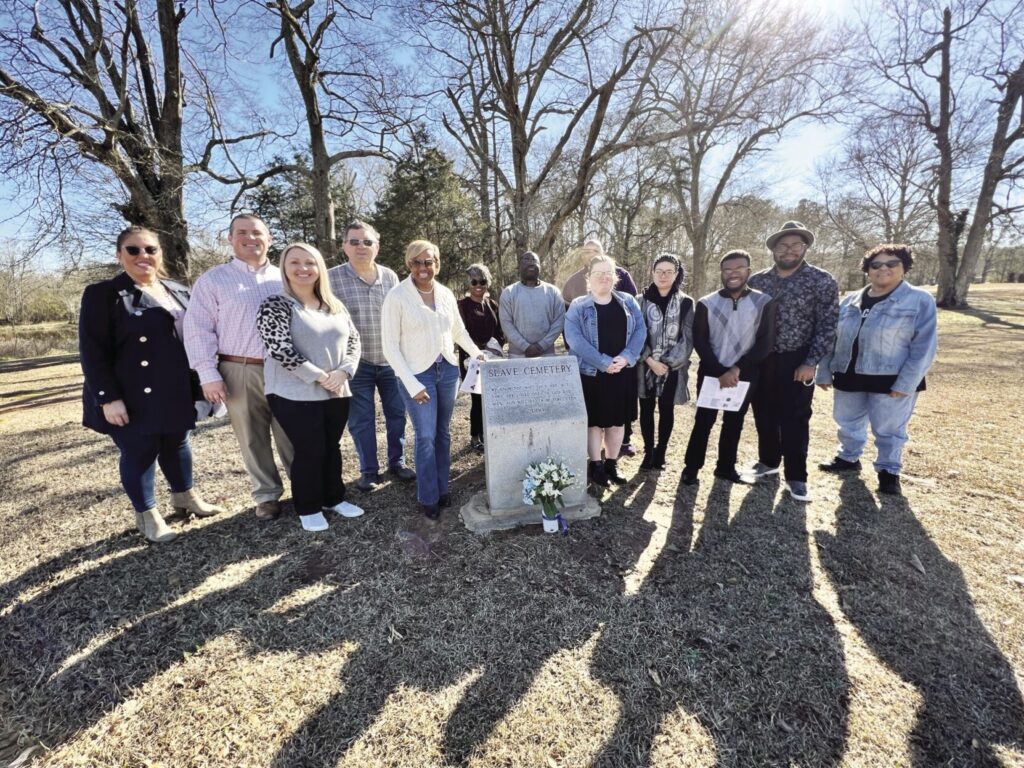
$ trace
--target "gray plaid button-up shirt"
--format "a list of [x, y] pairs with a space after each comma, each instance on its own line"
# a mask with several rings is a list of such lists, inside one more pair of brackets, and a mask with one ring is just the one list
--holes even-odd
[[351, 315], [354, 324], [359, 333], [362, 345], [361, 358], [375, 365], [388, 365], [383, 352], [381, 330], [383, 301], [388, 292], [400, 283], [397, 274], [389, 268], [377, 263], [377, 280], [371, 284], [366, 282], [357, 275], [348, 262], [327, 271], [332, 292], [341, 300]]

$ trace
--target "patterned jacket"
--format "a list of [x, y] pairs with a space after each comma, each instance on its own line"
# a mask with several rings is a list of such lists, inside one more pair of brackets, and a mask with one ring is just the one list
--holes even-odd
[[805, 262], [788, 278], [780, 278], [773, 267], [757, 272], [749, 278], [748, 286], [775, 298], [777, 307], [775, 352], [806, 350], [804, 364], [814, 366], [832, 350], [835, 341], [838, 312], [838, 285], [830, 273]]

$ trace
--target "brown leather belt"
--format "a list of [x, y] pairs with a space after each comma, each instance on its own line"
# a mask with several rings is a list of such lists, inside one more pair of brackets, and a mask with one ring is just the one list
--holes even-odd
[[248, 357], [223, 354], [218, 354], [219, 360], [224, 361], [249, 365], [263, 365], [264, 361], [262, 358], [252, 358]]

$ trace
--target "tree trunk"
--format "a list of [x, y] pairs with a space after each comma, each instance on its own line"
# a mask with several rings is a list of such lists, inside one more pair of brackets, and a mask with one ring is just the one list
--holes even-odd
[[939, 45], [940, 59], [940, 71], [938, 79], [939, 95], [939, 111], [934, 140], [939, 154], [936, 202], [938, 230], [937, 243], [937, 255], [939, 266], [936, 300], [939, 307], [951, 308], [958, 306], [955, 285], [958, 268], [958, 240], [956, 217], [951, 208], [953, 161], [953, 151], [950, 136], [951, 113], [952, 109], [950, 63], [952, 38], [951, 27], [951, 12], [948, 8], [943, 11], [943, 25], [942, 38]]

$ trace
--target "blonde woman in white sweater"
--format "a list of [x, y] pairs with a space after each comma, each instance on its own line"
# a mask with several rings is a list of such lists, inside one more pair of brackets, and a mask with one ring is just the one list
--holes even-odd
[[441, 508], [452, 505], [448, 487], [450, 464], [450, 424], [458, 388], [459, 372], [455, 343], [471, 356], [483, 359], [483, 355], [466, 331], [453, 293], [434, 279], [441, 264], [438, 247], [427, 240], [415, 240], [407, 246], [404, 260], [411, 274], [387, 294], [382, 307], [382, 343], [385, 357], [402, 384], [401, 392], [415, 432], [415, 455], [417, 479], [417, 498], [424, 513], [429, 519], [438, 519]]

